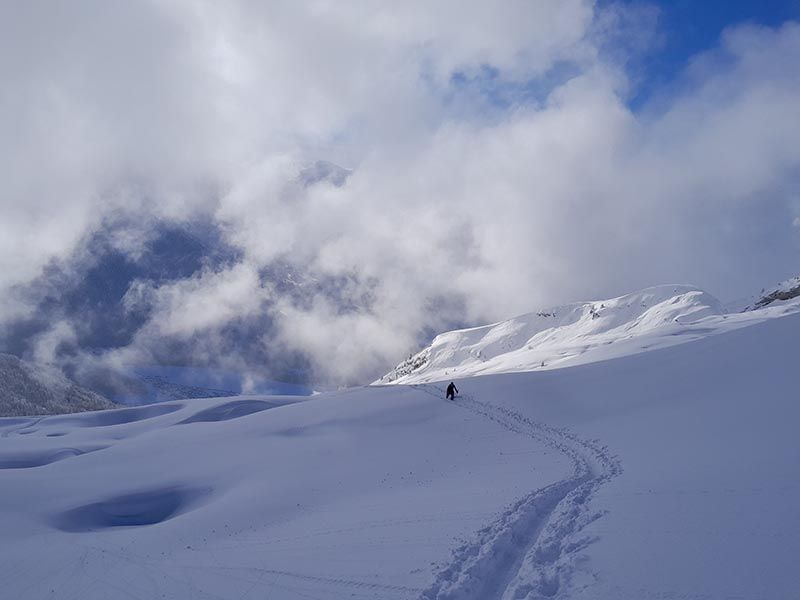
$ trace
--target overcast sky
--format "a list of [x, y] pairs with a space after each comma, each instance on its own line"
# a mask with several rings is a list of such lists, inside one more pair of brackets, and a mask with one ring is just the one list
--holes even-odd
[[[285, 346], [308, 354], [323, 376], [349, 382], [399, 359], [418, 343], [420, 332], [449, 322], [484, 323], [568, 301], [606, 298], [658, 283], [695, 283], [726, 302], [800, 272], [800, 30], [795, 2], [777, 2], [783, 10], [758, 10], [758, 2], [717, 3], [713, 18], [654, 4], [576, 0], [350, 2], [342, 1], [55, 1], [0, 3], [0, 322], [18, 319], [33, 309], [15, 292], [40, 276], [47, 264], [72, 262], [90, 233], [110, 223], [189, 222], [201, 215], [218, 225], [226, 243], [239, 252], [237, 260], [163, 285], [133, 281], [125, 302], [149, 302], [153, 316], [130, 347], [115, 350], [115, 361], [137, 360], [153, 338], [211, 333], [231, 320], [269, 310]], [[260, 274], [278, 259], [313, 278], [343, 278], [348, 282], [334, 300], [324, 293], [297, 303]], [[353, 170], [343, 185], [298, 183], [298, 173], [322, 159]], [[118, 230], [116, 244], [134, 259], [147, 241], [147, 226]], [[76, 326], [60, 321], [42, 339], [42, 358]], [[355, 310], [341, 310], [342, 296]]]

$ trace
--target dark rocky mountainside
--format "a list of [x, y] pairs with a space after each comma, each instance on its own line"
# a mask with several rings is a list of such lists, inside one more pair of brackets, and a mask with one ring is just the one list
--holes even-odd
[[23, 361], [15, 356], [7, 354], [0, 354], [0, 417], [73, 413], [78, 412], [116, 408], [117, 405], [96, 393], [81, 387], [65, 377], [55, 368]]

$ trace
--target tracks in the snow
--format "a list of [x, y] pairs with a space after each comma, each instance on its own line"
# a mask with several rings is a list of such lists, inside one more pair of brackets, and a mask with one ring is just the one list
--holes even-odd
[[[479, 531], [473, 540], [455, 549], [451, 562], [438, 572], [433, 582], [421, 595], [422, 600], [515, 600], [556, 597], [564, 588], [574, 570], [574, 556], [592, 541], [581, 534], [582, 529], [601, 514], [591, 511], [588, 500], [603, 483], [621, 472], [620, 464], [606, 449], [595, 442], [584, 440], [567, 431], [534, 421], [510, 409], [481, 401], [467, 395], [461, 395], [454, 404], [498, 424], [508, 430], [531, 438], [568, 456], [573, 464], [573, 475], [544, 488], [534, 490], [505, 510], [496, 520]], [[438, 387], [428, 384], [411, 386], [441, 399], [444, 394]]]
[[17, 434], [35, 426], [42, 421], [45, 417], [39, 417], [37, 418], [24, 418], [23, 422], [13, 427], [4, 430], [0, 432], [0, 437], [6, 438], [13, 434]]

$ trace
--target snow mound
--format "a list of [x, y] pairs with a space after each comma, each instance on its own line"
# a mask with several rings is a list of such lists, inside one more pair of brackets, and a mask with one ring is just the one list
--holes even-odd
[[164, 404], [99, 412], [89, 415], [78, 417], [58, 417], [51, 419], [48, 423], [68, 424], [79, 427], [104, 427], [132, 423], [172, 413], [179, 410], [184, 406], [180, 402], [170, 404]]
[[585, 363], [638, 353], [644, 350], [664, 347], [698, 338], [723, 329], [720, 324], [727, 319], [719, 302], [707, 293], [689, 285], [663, 285], [607, 300], [568, 304], [537, 311], [491, 325], [443, 333], [435, 338], [431, 345], [402, 363], [375, 383], [413, 383], [484, 374], [534, 370]]
[[182, 424], [186, 424], [198, 422], [217, 422], [235, 419], [273, 408], [284, 405], [283, 403], [258, 400], [239, 400], [229, 402], [203, 410], [180, 422]]
[[108, 446], [102, 445], [83, 448], [62, 448], [51, 450], [22, 453], [0, 454], [0, 469], [24, 469], [37, 467], [47, 465], [68, 458], [78, 456], [106, 448]]
[[16, 416], [71, 413], [116, 408], [115, 404], [100, 395], [79, 386], [65, 377], [57, 369], [47, 366], [29, 363], [9, 354], [0, 354], [0, 416]]

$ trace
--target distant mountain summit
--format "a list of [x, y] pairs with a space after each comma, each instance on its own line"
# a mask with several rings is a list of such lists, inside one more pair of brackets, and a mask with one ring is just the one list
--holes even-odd
[[0, 354], [0, 417], [74, 413], [79, 412], [117, 408], [117, 405], [96, 393], [81, 387], [65, 377], [59, 370], [47, 366], [30, 363], [8, 354]]

